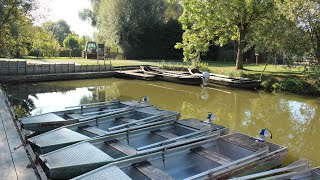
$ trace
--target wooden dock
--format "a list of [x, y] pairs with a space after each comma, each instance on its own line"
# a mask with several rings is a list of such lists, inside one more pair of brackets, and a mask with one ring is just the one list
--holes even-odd
[[7, 103], [6, 98], [4, 93], [0, 88], [0, 173], [0, 180], [12, 180], [17, 179], [22, 180], [27, 179], [25, 180], [42, 179], [38, 172], [31, 163], [29, 154], [27, 152], [27, 148], [22, 144], [21, 137], [18, 131], [16, 124], [14, 123], [14, 119], [11, 114], [11, 110]]

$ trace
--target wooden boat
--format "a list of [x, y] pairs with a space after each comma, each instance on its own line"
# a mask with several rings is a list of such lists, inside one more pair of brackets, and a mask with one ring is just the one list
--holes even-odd
[[85, 104], [71, 107], [67, 107], [68, 110], [48, 113], [22, 118], [20, 122], [23, 129], [29, 130], [37, 132], [45, 132], [62, 126], [93, 119], [97, 116], [102, 115], [100, 114], [109, 115], [124, 112], [130, 109], [130, 107], [134, 107], [138, 108], [150, 106], [149, 104], [137, 102], [138, 101], [127, 101], [121, 102], [118, 100], [112, 101], [99, 103]]
[[187, 179], [225, 179], [244, 172], [266, 170], [280, 165], [283, 161], [287, 153], [287, 148], [283, 147], [267, 142], [261, 143], [256, 141], [249, 136], [239, 133], [227, 135], [221, 137], [217, 136], [206, 139], [205, 140], [187, 144], [180, 144], [177, 142], [175, 146], [161, 147], [157, 149], [150, 149], [143, 152], [140, 156], [112, 163], [75, 178], [73, 179], [120, 179], [115, 177], [121, 177], [121, 179]]
[[193, 75], [187, 72], [180, 72], [180, 73], [168, 71], [160, 70], [162, 71], [149, 67], [151, 66], [141, 66], [141, 71], [142, 69], [143, 73], [151, 75], [155, 75], [156, 79], [165, 81], [177, 83], [181, 84], [194, 85], [201, 85], [202, 83], [202, 78], [198, 76]]
[[[138, 157], [144, 154], [148, 154], [152, 151], [156, 152], [165, 149], [181, 145], [199, 142], [216, 137], [219, 133], [225, 134], [229, 130], [222, 126], [208, 124], [198, 120], [192, 119], [186, 119], [188, 120], [168, 121], [164, 123], [156, 122], [147, 127], [143, 125], [139, 127], [116, 134], [105, 136], [82, 142], [54, 151], [39, 156], [43, 163], [43, 168], [49, 178], [56, 179], [63, 179], [75, 177], [109, 163], [133, 157]], [[218, 132], [218, 133], [212, 134], [214, 132]]]
[[147, 124], [152, 122], [170, 120], [170, 121], [179, 119], [179, 113], [163, 110], [157, 109], [154, 107], [145, 107], [147, 108], [133, 109], [129, 110], [119, 113], [111, 115], [109, 114], [103, 114], [95, 117], [94, 119], [66, 126], [61, 127], [53, 130], [33, 137], [28, 139], [28, 141], [33, 149], [37, 154], [43, 154], [78, 142], [91, 139], [95, 137], [113, 134], [129, 130], [133, 127], [139, 125]]
[[[216, 74], [210, 73], [209, 79], [207, 83], [209, 87], [210, 86], [220, 85], [238, 88], [249, 89], [255, 89], [259, 87], [261, 82], [260, 80], [253, 80], [249, 78], [244, 78], [234, 77]], [[193, 69], [194, 70], [189, 70], [190, 74], [200, 77], [202, 76], [202, 73], [197, 70]]]
[[297, 180], [314, 179], [320, 179], [320, 167], [316, 168], [310, 168], [309, 166], [309, 162], [305, 160], [300, 160], [286, 167], [280, 168], [275, 169], [255, 174], [239, 177], [233, 178], [233, 180], [259, 180], [257, 179], [264, 180], [272, 180], [293, 179]]

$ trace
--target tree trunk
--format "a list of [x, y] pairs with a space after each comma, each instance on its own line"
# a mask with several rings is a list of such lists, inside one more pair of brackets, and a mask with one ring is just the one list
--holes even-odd
[[245, 47], [245, 29], [244, 31], [241, 27], [240, 29], [239, 27], [240, 31], [238, 45], [237, 57], [236, 64], [236, 69], [243, 69], [243, 63], [244, 53], [243, 51]]

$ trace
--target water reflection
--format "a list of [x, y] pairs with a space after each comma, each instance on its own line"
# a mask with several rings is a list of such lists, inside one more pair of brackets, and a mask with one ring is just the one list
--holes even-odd
[[[259, 93], [255, 92], [224, 88], [204, 88], [193, 86], [180, 85], [162, 82], [150, 82], [131, 80], [107, 79], [101, 79], [97, 80], [91, 80], [71, 81], [42, 83], [30, 86], [28, 89], [23, 85], [15, 87], [16, 91], [8, 87], [8, 91], [13, 96], [32, 99], [36, 108], [31, 113], [41, 110], [43, 112], [64, 107], [70, 105], [77, 105], [80, 103], [87, 103], [111, 100], [119, 98], [123, 100], [138, 100], [143, 96], [150, 97], [150, 103], [155, 105], [160, 108], [181, 112], [182, 119], [191, 117], [205, 120], [208, 112], [214, 113], [217, 117], [215, 123], [221, 124], [229, 127], [231, 131], [237, 131], [256, 136], [261, 128], [267, 128], [271, 130], [273, 134], [272, 142], [284, 145], [289, 148], [289, 155], [286, 163], [290, 163], [298, 159], [303, 158], [310, 159], [314, 166], [320, 166], [320, 153], [317, 152], [320, 147], [320, 141], [318, 140], [320, 129], [320, 123], [319, 98], [313, 98], [283, 94], [277, 94]], [[37, 95], [38, 99], [32, 98], [31, 94]], [[20, 87], [21, 91], [17, 91]]]

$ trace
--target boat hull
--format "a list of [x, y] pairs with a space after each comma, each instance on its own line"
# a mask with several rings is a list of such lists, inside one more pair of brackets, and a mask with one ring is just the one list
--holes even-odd
[[[139, 108], [151, 106], [151, 105], [146, 104], [135, 101], [123, 101], [125, 102], [120, 102], [113, 104], [103, 105], [95, 107], [84, 108], [80, 108], [80, 107], [70, 110], [53, 112], [23, 118], [20, 120], [21, 126], [23, 129], [32, 131], [40, 133], [46, 132], [57, 128], [59, 127], [68, 125], [80, 122], [86, 119], [87, 117], [86, 116], [82, 116], [83, 113], [87, 113], [94, 112], [94, 111], [103, 113], [105, 109], [110, 110], [115, 110], [112, 112], [116, 113], [117, 109], [121, 109], [133, 107]], [[113, 114], [111, 111], [109, 115]]]

